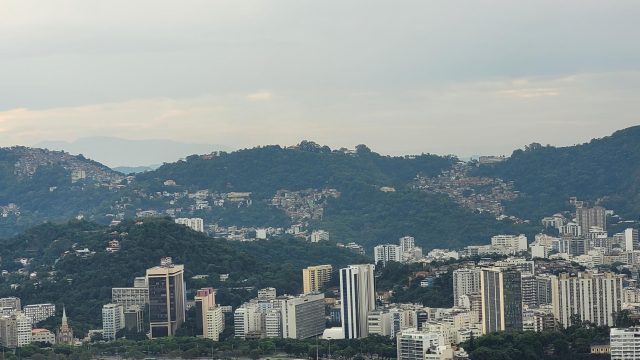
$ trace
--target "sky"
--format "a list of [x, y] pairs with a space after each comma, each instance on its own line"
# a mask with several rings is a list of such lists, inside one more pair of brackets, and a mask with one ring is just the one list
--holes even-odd
[[98, 135], [135, 139], [171, 139], [179, 142], [221, 144], [235, 149], [268, 144], [292, 145], [306, 139], [337, 148], [365, 144], [381, 154], [437, 153], [461, 155], [510, 154], [512, 150], [533, 142], [562, 146], [580, 143], [640, 123], [640, 21], [640, 1], [541, 0], [531, 1], [339, 0], [254, 0], [204, 1], [0, 0], [0, 146], [30, 145], [47, 140], [69, 140]]

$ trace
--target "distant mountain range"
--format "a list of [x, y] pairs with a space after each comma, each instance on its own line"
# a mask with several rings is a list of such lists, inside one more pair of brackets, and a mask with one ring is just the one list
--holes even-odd
[[[60, 221], [79, 216], [105, 225], [113, 219], [131, 218], [145, 212], [202, 217], [209, 224], [224, 226], [269, 227], [286, 227], [299, 220], [289, 217], [282, 208], [272, 206], [272, 199], [278, 190], [295, 191], [334, 188], [340, 193], [340, 197], [325, 199], [320, 218], [308, 219], [310, 228], [328, 230], [335, 241], [360, 243], [369, 249], [376, 244], [392, 242], [405, 235], [415, 236], [418, 244], [428, 248], [486, 242], [492, 234], [522, 232], [529, 235], [540, 230], [539, 218], [572, 209], [567, 202], [570, 196], [612, 209], [626, 220], [638, 220], [640, 206], [640, 125], [582, 144], [565, 148], [531, 144], [500, 163], [476, 166], [470, 175], [504, 179], [518, 196], [502, 202], [507, 214], [531, 220], [530, 224], [496, 219], [496, 215], [481, 211], [473, 206], [464, 206], [465, 198], [483, 186], [480, 178], [448, 179], [450, 194], [459, 195], [456, 201], [441, 192], [416, 188], [416, 175], [433, 178], [454, 167], [458, 161], [456, 157], [429, 155], [397, 157], [383, 156], [360, 144], [355, 151], [337, 150], [306, 141], [294, 147], [266, 146], [211, 155], [211, 148], [173, 163], [166, 163], [158, 168], [118, 168], [121, 173], [138, 173], [133, 181], [123, 181], [121, 175], [86, 157], [22, 147], [0, 148], [0, 237], [14, 234], [47, 220]], [[147, 154], [166, 142], [135, 141], [107, 138], [94, 138], [95, 144], [108, 144], [120, 154], [140, 152], [144, 162], [149, 164], [160, 163]], [[214, 198], [208, 198], [209, 204], [197, 205], [195, 192], [207, 189], [212, 196], [234, 192], [251, 192], [252, 205], [248, 207], [236, 206], [229, 202], [222, 206], [213, 206]], [[88, 138], [78, 142], [90, 148]], [[177, 195], [190, 193], [186, 198]]]
[[[44, 148], [51, 150], [63, 150], [72, 154], [80, 154], [111, 167], [124, 167], [120, 171], [125, 170], [127, 173], [145, 171], [149, 169], [135, 169], [138, 167], [149, 167], [153, 164], [176, 161], [189, 155], [210, 153], [214, 151], [229, 151], [233, 150], [223, 145], [211, 144], [192, 144], [163, 139], [133, 140], [114, 137], [99, 136], [80, 138], [72, 142], [60, 141], [45, 141], [35, 144], [35, 147]], [[126, 169], [133, 166], [134, 169]]]

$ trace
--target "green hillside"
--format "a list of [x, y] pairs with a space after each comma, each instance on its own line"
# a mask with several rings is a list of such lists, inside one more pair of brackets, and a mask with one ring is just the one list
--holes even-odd
[[600, 200], [604, 206], [615, 210], [627, 218], [637, 219], [640, 209], [640, 125], [615, 132], [610, 136], [592, 140], [584, 144], [566, 147], [543, 146], [539, 144], [531, 144], [523, 150], [516, 150], [508, 160], [491, 166], [483, 166], [478, 170], [480, 174], [494, 176], [514, 181], [517, 189], [526, 194], [512, 203], [506, 203], [509, 212], [528, 218], [541, 217], [552, 214], [560, 210], [569, 208], [568, 197], [573, 196], [593, 203]]
[[[147, 268], [157, 265], [161, 257], [171, 256], [175, 263], [185, 264], [185, 279], [190, 290], [205, 286], [212, 286], [220, 289], [218, 297], [220, 303], [237, 305], [251, 296], [255, 296], [255, 291], [231, 290], [238, 287], [276, 287], [280, 293], [298, 294], [302, 289], [301, 269], [310, 265], [331, 264], [338, 268], [348, 264], [371, 261], [329, 243], [313, 244], [286, 238], [267, 242], [253, 243], [239, 243], [213, 239], [182, 226], [174, 224], [170, 219], [155, 218], [143, 220], [145, 223], [125, 222], [116, 227], [105, 227], [82, 221], [75, 221], [62, 225], [44, 224], [16, 237], [0, 241], [0, 255], [2, 259], [2, 268], [11, 271], [10, 275], [0, 279], [0, 296], [19, 296], [24, 304], [50, 302], [60, 305], [65, 304], [70, 318], [78, 325], [80, 330], [86, 330], [89, 325], [99, 325], [102, 305], [110, 301], [112, 287], [123, 287], [132, 286], [134, 277], [144, 275]], [[32, 259], [31, 263], [24, 269], [27, 273], [38, 273], [34, 280], [14, 272], [22, 266], [13, 260], [22, 257]], [[108, 254], [105, 249], [110, 239], [120, 239], [121, 251]], [[72, 248], [75, 243], [75, 250], [87, 248], [96, 254], [88, 257], [77, 256]], [[191, 280], [195, 274], [208, 275], [206, 280]], [[230, 274], [229, 281], [219, 282], [219, 274]], [[10, 288], [10, 284], [20, 284], [16, 290]]]

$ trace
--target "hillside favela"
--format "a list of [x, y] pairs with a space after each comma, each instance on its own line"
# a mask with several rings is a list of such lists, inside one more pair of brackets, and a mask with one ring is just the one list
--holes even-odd
[[222, 0], [200, 1], [0, 0], [0, 360], [169, 359], [503, 360], [640, 359], [640, 46], [640, 3], [632, 1], [391, 1]]

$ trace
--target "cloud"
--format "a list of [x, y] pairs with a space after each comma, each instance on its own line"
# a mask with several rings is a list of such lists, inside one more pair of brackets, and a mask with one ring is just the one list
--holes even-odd
[[252, 93], [247, 95], [247, 99], [250, 101], [263, 101], [270, 100], [273, 98], [273, 94], [270, 92], [266, 91], [262, 91], [260, 92]]
[[637, 124], [640, 108], [636, 96], [640, 91], [640, 72], [588, 73], [557, 77], [495, 78], [478, 81], [458, 82], [411, 91], [388, 91], [365, 92], [366, 96], [352, 96], [361, 93], [356, 89], [329, 91], [321, 89], [308, 93], [280, 92], [275, 96], [270, 92], [214, 94], [185, 98], [152, 98], [110, 103], [40, 109], [18, 108], [0, 112], [0, 122], [5, 131], [0, 134], [0, 145], [31, 144], [44, 140], [72, 140], [83, 136], [106, 135], [133, 139], [166, 138], [195, 143], [216, 143], [238, 148], [275, 143], [289, 146], [307, 138], [333, 147], [350, 146], [365, 142], [378, 152], [396, 154], [428, 152], [446, 154], [508, 154], [514, 149], [535, 141], [545, 144], [568, 145], [607, 135], [618, 129]]

